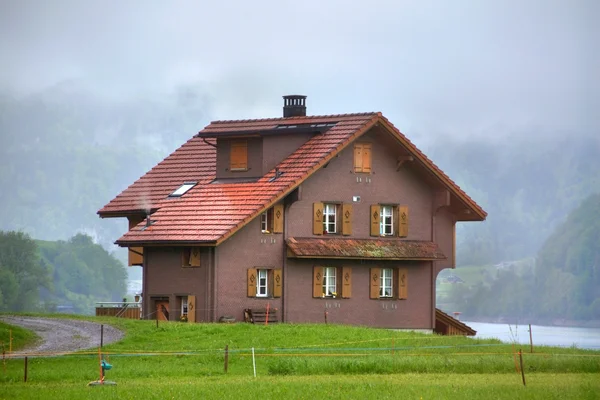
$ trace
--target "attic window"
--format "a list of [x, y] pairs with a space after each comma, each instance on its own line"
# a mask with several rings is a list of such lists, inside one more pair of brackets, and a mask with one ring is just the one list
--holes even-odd
[[181, 186], [168, 196], [171, 197], [180, 197], [186, 193], [198, 183], [196, 182], [184, 182]]

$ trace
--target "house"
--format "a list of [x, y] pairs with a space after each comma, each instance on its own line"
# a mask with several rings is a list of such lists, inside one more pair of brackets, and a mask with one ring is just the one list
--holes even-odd
[[97, 212], [103, 218], [121, 217], [129, 220], [129, 230], [115, 242], [129, 249], [129, 264], [143, 266], [143, 315], [147, 318], [177, 320], [186, 314], [189, 321], [217, 321], [223, 317], [242, 320], [246, 309], [268, 308], [283, 322], [340, 323], [378, 327], [434, 330], [436, 325], [435, 282], [440, 270], [455, 267], [455, 222], [484, 220], [487, 213], [380, 113], [306, 116], [306, 96], [284, 96], [283, 118], [212, 122]]

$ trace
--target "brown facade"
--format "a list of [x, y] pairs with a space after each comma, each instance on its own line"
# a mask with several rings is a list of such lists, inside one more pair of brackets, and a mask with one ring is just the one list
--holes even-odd
[[[144, 315], [155, 313], [156, 303], [168, 300], [172, 321], [177, 319], [181, 296], [196, 295], [196, 321], [215, 321], [224, 316], [233, 316], [239, 321], [243, 319], [243, 309], [275, 307], [284, 322], [326, 322], [363, 325], [390, 328], [435, 329], [435, 278], [441, 269], [454, 266], [454, 215], [446, 210], [439, 194], [441, 189], [430, 184], [409, 162], [397, 166], [403, 149], [397, 144], [390, 146], [389, 140], [382, 140], [383, 133], [374, 129], [356, 142], [371, 145], [371, 173], [354, 173], [354, 146], [348, 147], [302, 183], [293, 200], [289, 197], [284, 200], [284, 230], [283, 234], [261, 233], [260, 217], [254, 219], [217, 247], [203, 247], [200, 268], [184, 268], [180, 265], [182, 247], [146, 247], [144, 251]], [[373, 205], [386, 204], [403, 207], [410, 212], [406, 240], [435, 242], [447, 258], [442, 261], [399, 260], [295, 259], [288, 256], [285, 240], [291, 237], [341, 237], [341, 234], [313, 235], [313, 206], [315, 202], [352, 205], [351, 232], [346, 238], [371, 239], [370, 215]], [[257, 176], [270, 169], [307, 140], [308, 136], [300, 134], [287, 137], [248, 138], [248, 171], [228, 172], [229, 140], [218, 140], [216, 179]], [[313, 270], [315, 266], [346, 268], [351, 270], [351, 295], [347, 298], [313, 298]], [[370, 299], [370, 268], [400, 268], [406, 271], [408, 279], [408, 294], [405, 299]], [[283, 269], [283, 292], [281, 297], [248, 297], [248, 269]]]

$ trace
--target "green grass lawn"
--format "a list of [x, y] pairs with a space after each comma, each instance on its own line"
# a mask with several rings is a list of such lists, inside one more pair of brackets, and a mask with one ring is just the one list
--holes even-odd
[[[524, 388], [516, 370], [513, 346], [493, 339], [485, 340], [460, 337], [451, 337], [338, 325], [281, 324], [277, 325], [161, 323], [157, 329], [155, 321], [82, 317], [101, 323], [109, 323], [127, 332], [124, 340], [104, 347], [105, 358], [114, 366], [107, 374], [107, 379], [117, 381], [118, 387], [86, 387], [88, 382], [99, 378], [97, 349], [66, 356], [28, 359], [28, 383], [23, 383], [23, 359], [9, 359], [0, 368], [0, 398], [179, 398], [272, 398], [285, 396], [291, 398], [521, 398], [596, 398], [600, 392], [600, 352], [590, 350], [537, 347], [534, 354], [523, 354], [528, 386]], [[229, 371], [224, 373], [224, 347], [229, 346]], [[255, 352], [257, 378], [253, 377], [252, 347]]]

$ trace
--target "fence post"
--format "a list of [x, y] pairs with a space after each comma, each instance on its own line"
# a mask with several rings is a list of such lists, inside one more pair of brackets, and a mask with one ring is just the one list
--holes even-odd
[[228, 371], [228, 356], [229, 354], [228, 349], [228, 345], [225, 346], [224, 361], [224, 372], [227, 373]]
[[104, 326], [105, 325], [101, 324], [101, 329], [100, 342], [100, 346], [102, 349], [103, 345], [103, 331]]
[[523, 363], [522, 353], [522, 349], [519, 350], [520, 364], [521, 373], [522, 377], [523, 385], [526, 386], [526, 382], [525, 377]]
[[27, 382], [28, 364], [28, 358], [26, 355], [24, 358], [24, 382]]
[[256, 371], [255, 354], [254, 347], [252, 347], [252, 356], [253, 364], [254, 378], [256, 378]]
[[531, 324], [529, 324], [529, 329], [530, 345], [530, 352], [533, 353], [533, 346], [532, 335]]

